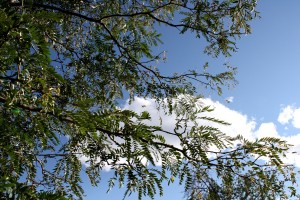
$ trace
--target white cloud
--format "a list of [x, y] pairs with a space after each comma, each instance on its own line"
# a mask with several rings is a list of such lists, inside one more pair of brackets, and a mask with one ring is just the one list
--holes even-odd
[[[198, 123], [207, 123], [204, 125], [212, 125], [216, 126], [223, 132], [231, 136], [241, 135], [248, 140], [253, 140], [257, 138], [268, 137], [278, 137], [285, 140], [294, 146], [290, 150], [300, 152], [300, 134], [298, 134], [286, 137], [280, 135], [274, 122], [268, 122], [260, 123], [257, 127], [257, 123], [255, 119], [250, 117], [235, 110], [229, 108], [217, 101], [207, 98], [201, 100], [200, 105], [208, 105], [215, 109], [213, 111], [205, 114], [205, 116], [222, 120], [231, 124], [230, 126], [219, 125], [212, 122], [204, 121]], [[151, 119], [145, 122], [149, 125], [161, 125], [164, 130], [173, 131], [176, 121], [176, 114], [166, 114], [163, 109], [157, 110], [157, 104], [154, 99], [147, 99], [136, 97], [135, 100], [130, 103], [126, 102], [122, 109], [127, 109], [132, 110], [138, 113], [145, 111], [149, 112]], [[300, 108], [296, 109], [292, 106], [288, 106], [283, 108], [278, 117], [278, 122], [283, 125], [285, 125], [291, 122], [296, 128], [300, 128]], [[294, 154], [288, 154], [288, 157], [283, 160], [288, 164], [295, 164], [300, 168], [300, 155]], [[179, 148], [180, 148], [180, 144], [179, 139], [171, 135], [164, 135], [167, 142]], [[83, 164], [88, 159], [83, 156], [81, 159]], [[146, 165], [147, 161], [142, 158], [141, 162]], [[110, 169], [110, 166], [104, 166], [106, 171]], [[160, 161], [157, 161], [156, 165], [161, 165]], [[124, 162], [125, 160], [120, 161]]]
[[[151, 118], [151, 120], [146, 121], [146, 124], [151, 125], [158, 126], [162, 125], [162, 127], [164, 130], [172, 132], [174, 130], [174, 126], [176, 123], [176, 118], [175, 114], [169, 115], [165, 113], [162, 109], [158, 110], [157, 108], [157, 104], [154, 99], [146, 99], [138, 97], [135, 97], [135, 100], [130, 104], [128, 100], [122, 109], [126, 109], [136, 111], [134, 112], [140, 113], [144, 111], [146, 111], [150, 114]], [[176, 147], [180, 147], [180, 142], [178, 138], [172, 135], [168, 135], [164, 137], [167, 141]]]
[[292, 123], [295, 128], [300, 128], [300, 108], [296, 109], [295, 109], [293, 113], [293, 119]]
[[211, 107], [215, 109], [214, 110], [213, 112], [207, 114], [206, 116], [213, 117], [222, 120], [231, 124], [231, 125], [228, 126], [218, 125], [218, 128], [227, 134], [231, 136], [242, 135], [247, 139], [253, 139], [253, 132], [255, 128], [257, 122], [253, 119], [249, 119], [248, 116], [236, 111], [229, 108], [217, 101], [213, 101], [210, 99], [204, 99], [203, 102], [207, 105], [211, 105]]
[[291, 119], [293, 118], [294, 110], [292, 106], [289, 106], [285, 107], [279, 115], [278, 118], [278, 122], [279, 122], [283, 125], [288, 124]]
[[289, 105], [284, 108], [283, 108], [278, 117], [278, 123], [279, 121], [282, 125], [286, 125], [290, 123], [290, 121], [294, 128], [300, 128], [300, 108], [296, 108], [290, 105]]
[[[245, 138], [249, 140], [253, 140], [257, 138], [268, 137], [276, 137], [285, 140], [290, 144], [295, 145], [290, 149], [293, 151], [300, 152], [300, 134], [298, 134], [287, 137], [282, 136], [278, 133], [277, 128], [274, 122], [267, 122], [261, 123], [257, 128], [257, 123], [255, 119], [250, 117], [235, 110], [229, 108], [217, 101], [214, 101], [208, 98], [202, 100], [202, 104], [211, 106], [215, 110], [209, 113], [205, 113], [205, 116], [212, 117], [222, 120], [231, 124], [232, 125], [227, 126], [212, 124], [209, 122], [203, 122], [207, 125], [213, 125], [218, 127], [222, 131], [227, 134], [231, 136], [241, 135]], [[160, 122], [159, 118], [161, 118], [163, 128], [170, 131], [174, 128], [174, 125], [177, 118], [173, 115], [167, 115], [161, 110], [157, 112], [155, 101], [151, 99], [147, 99], [135, 98], [137, 99], [131, 103], [133, 104], [126, 104], [123, 109], [130, 109], [135, 111], [140, 112], [147, 110], [150, 114], [152, 116], [152, 120], [147, 123], [154, 125], [158, 125]], [[291, 106], [286, 106], [279, 115], [278, 120], [281, 124], [288, 124], [291, 120], [295, 128], [300, 127], [300, 109], [295, 109]], [[296, 154], [288, 154], [287, 158], [284, 158], [284, 161], [288, 164], [295, 164], [300, 168], [300, 155]], [[167, 136], [166, 141], [178, 147], [179, 143], [178, 139]]]
[[293, 145], [290, 149], [291, 152], [298, 152], [293, 154], [291, 153], [289, 153], [286, 158], [283, 159], [283, 161], [287, 164], [294, 164], [298, 167], [300, 167], [300, 153], [299, 155], [300, 149], [300, 134], [295, 134], [297, 135], [293, 135], [284, 137], [281, 138], [287, 141], [287, 143]]
[[268, 122], [270, 123], [262, 123], [258, 129], [254, 133], [254, 137], [258, 138], [259, 139], [265, 137], [279, 137], [279, 135], [277, 131], [276, 126], [273, 122]]

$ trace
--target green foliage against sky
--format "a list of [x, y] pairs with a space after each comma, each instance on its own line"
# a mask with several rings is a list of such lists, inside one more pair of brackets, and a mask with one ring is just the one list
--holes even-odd
[[[195, 1], [179, 0], [120, 0], [116, 1], [106, 0], [69, 1], [65, 0], [9, 0], [0, 2], [0, 185], [0, 194], [8, 199], [47, 199], [82, 198], [80, 171], [85, 171], [93, 185], [108, 184], [110, 188], [117, 184], [127, 189], [125, 196], [137, 191], [140, 199], [145, 196], [163, 195], [162, 181], [173, 182], [177, 177], [184, 186], [188, 199], [239, 199], [238, 194], [246, 199], [255, 199], [261, 195], [269, 194], [267, 198], [273, 199], [279, 196], [294, 195], [295, 176], [293, 166], [285, 166], [280, 159], [290, 147], [283, 141], [273, 138], [264, 138], [254, 141], [248, 141], [239, 136], [234, 138], [227, 136], [214, 126], [201, 125], [198, 120], [227, 125], [227, 123], [217, 119], [205, 117], [205, 113], [211, 112], [211, 108], [200, 104], [201, 92], [192, 84], [197, 82], [221, 94], [222, 87], [234, 83], [234, 68], [227, 66], [228, 70], [218, 74], [211, 74], [207, 72], [208, 63], [199, 71], [192, 70], [182, 74], [161, 74], [155, 63], [163, 59], [163, 52], [156, 54], [152, 53], [152, 48], [161, 44], [159, 26], [171, 26], [180, 33], [193, 32], [195, 36], [207, 44], [204, 52], [214, 57], [221, 55], [230, 56], [236, 49], [236, 41], [240, 36], [250, 33], [248, 22], [256, 17], [256, 1], [252, 0]], [[177, 121], [172, 132], [163, 130], [161, 126], [151, 126], [144, 122], [152, 118], [148, 112], [138, 113], [128, 110], [121, 110], [118, 102], [127, 99], [132, 102], [136, 96], [156, 99], [159, 108], [170, 114], [175, 114]], [[104, 166], [110, 166], [115, 172], [109, 183], [100, 182], [101, 171]], [[169, 135], [176, 137], [180, 142], [180, 147], [173, 146], [164, 137]], [[83, 155], [88, 161], [88, 167], [84, 167], [80, 160]], [[267, 162], [259, 159], [262, 155], [269, 158]], [[162, 167], [156, 167], [157, 162], [161, 162]], [[149, 164], [145, 165], [143, 159], [147, 160]]]

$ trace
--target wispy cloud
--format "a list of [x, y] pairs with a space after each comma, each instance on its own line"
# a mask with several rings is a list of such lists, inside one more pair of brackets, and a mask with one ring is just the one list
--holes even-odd
[[234, 99], [234, 98], [235, 97], [232, 96], [228, 97], [225, 99], [227, 103], [232, 103]]

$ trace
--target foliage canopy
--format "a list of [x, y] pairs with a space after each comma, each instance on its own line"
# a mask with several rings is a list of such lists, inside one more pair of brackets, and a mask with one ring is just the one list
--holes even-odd
[[[80, 172], [85, 171], [94, 187], [99, 185], [103, 166], [109, 166], [116, 172], [108, 184], [111, 189], [117, 182], [127, 188], [125, 196], [137, 191], [140, 200], [143, 195], [154, 198], [155, 193], [163, 194], [162, 181], [173, 182], [176, 177], [184, 185], [188, 199], [238, 199], [242, 197], [246, 199], [263, 199], [295, 195], [295, 175], [293, 166], [284, 166], [280, 158], [286, 154], [289, 146], [283, 141], [273, 138], [264, 138], [254, 141], [248, 141], [241, 136], [229, 137], [213, 126], [202, 125], [199, 120], [227, 125], [227, 123], [216, 119], [205, 117], [205, 113], [210, 112], [211, 108], [200, 104], [198, 95], [202, 93], [192, 84], [196, 82], [221, 93], [221, 86], [234, 83], [234, 68], [228, 67], [228, 71], [217, 74], [211, 74], [206, 71], [207, 63], [201, 71], [191, 70], [184, 74], [164, 75], [155, 66], [156, 61], [163, 59], [163, 52], [157, 54], [153, 53], [153, 47], [161, 44], [159, 26], [164, 25], [172, 27], [182, 34], [189, 31], [207, 43], [205, 53], [216, 57], [221, 54], [228, 56], [236, 50], [235, 42], [240, 36], [251, 32], [248, 22], [256, 17], [256, 1], [250, 0], [95, 0], [70, 1], [65, 0], [8, 0], [0, 2], [0, 167], [0, 194], [8, 199], [52, 199], [81, 198], [84, 192], [80, 185]], [[147, 125], [146, 121], [151, 118], [148, 112], [137, 113], [133, 111], [120, 109], [118, 102], [123, 99], [134, 100], [134, 96], [157, 99], [158, 107], [167, 113], [176, 115], [177, 121], [172, 132], [165, 130], [160, 126]], [[165, 138], [168, 134], [180, 140], [181, 148], [171, 145]], [[87, 160], [89, 167], [83, 167], [80, 161], [83, 155]], [[266, 162], [259, 160], [262, 155], [271, 159]], [[148, 160], [148, 165], [143, 164], [142, 159]], [[158, 160], [163, 166], [156, 167]]]

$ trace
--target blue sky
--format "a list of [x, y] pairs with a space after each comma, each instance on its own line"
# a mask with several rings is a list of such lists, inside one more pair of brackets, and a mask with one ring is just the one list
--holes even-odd
[[[224, 131], [233, 132], [238, 132], [248, 137], [276, 136], [286, 139], [295, 145], [295, 150], [300, 151], [300, 105], [299, 87], [300, 83], [300, 25], [299, 21], [300, 17], [300, 0], [278, 1], [273, 1], [263, 0], [258, 2], [258, 9], [261, 13], [261, 18], [251, 22], [253, 33], [242, 38], [236, 43], [239, 48], [238, 52], [233, 54], [231, 58], [227, 58], [221, 57], [217, 60], [212, 61], [215, 68], [221, 67], [223, 62], [229, 62], [234, 66], [238, 66], [238, 73], [236, 77], [239, 83], [236, 87], [230, 90], [225, 89], [223, 94], [220, 98], [212, 92], [206, 102], [211, 103], [216, 109], [215, 117], [220, 116], [231, 121], [232, 127]], [[163, 72], [185, 71], [190, 68], [203, 65], [209, 58], [203, 54], [203, 46], [200, 40], [196, 40], [191, 34], [183, 35], [178, 35], [177, 31], [173, 29], [163, 29], [164, 34], [162, 39], [164, 43], [159, 49], [167, 51], [167, 62], [161, 65]], [[100, 199], [113, 200], [122, 198], [124, 191], [116, 187], [108, 194], [106, 194], [108, 177], [112, 176], [112, 172], [102, 172], [102, 178], [103, 178], [99, 188], [91, 188], [88, 183], [83, 184], [87, 196], [85, 199], [89, 200]], [[178, 200], [183, 199], [182, 188], [178, 187], [178, 183], [174, 182], [170, 187], [165, 186], [164, 197], [158, 197], [154, 199], [167, 199]], [[290, 157], [286, 161], [300, 166], [298, 157]], [[142, 105], [135, 101], [132, 105], [124, 105], [126, 108], [137, 109]], [[228, 104], [225, 99], [232, 96], [233, 101]], [[133, 193], [132, 197], [125, 199], [138, 199]], [[229, 115], [221, 116], [224, 111]]]

